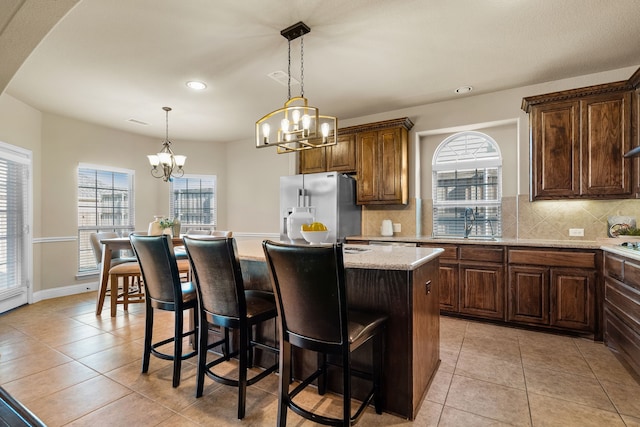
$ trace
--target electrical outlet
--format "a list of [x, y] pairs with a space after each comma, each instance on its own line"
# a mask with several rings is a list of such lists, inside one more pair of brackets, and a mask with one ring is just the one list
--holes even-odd
[[398, 233], [401, 232], [401, 223], [393, 223], [393, 231], [394, 233]]
[[570, 228], [569, 231], [569, 236], [578, 237], [583, 237], [584, 235], [584, 229], [582, 228]]

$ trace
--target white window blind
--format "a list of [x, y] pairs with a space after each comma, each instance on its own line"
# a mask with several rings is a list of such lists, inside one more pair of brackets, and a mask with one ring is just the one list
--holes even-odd
[[30, 163], [30, 158], [8, 149], [10, 148], [3, 143], [0, 147], [0, 300], [13, 296], [17, 291], [26, 292], [28, 278], [25, 264], [27, 260], [25, 254], [27, 250], [25, 237], [28, 233], [28, 178]]
[[182, 225], [182, 230], [187, 231], [191, 229], [215, 229], [217, 220], [216, 211], [216, 175], [185, 175], [184, 177], [178, 178], [174, 178], [170, 183], [170, 211], [173, 218], [179, 218]]
[[134, 200], [134, 171], [94, 165], [81, 164], [78, 169], [78, 255], [78, 274], [92, 274], [97, 272], [97, 264], [89, 238], [90, 234], [94, 232], [113, 231], [124, 237], [134, 230], [135, 221]]
[[491, 137], [482, 133], [469, 131], [455, 134], [444, 140], [436, 150], [432, 164], [433, 174], [433, 236], [465, 236], [465, 224], [471, 227], [468, 236], [501, 236], [502, 232], [501, 210], [502, 182], [502, 160], [498, 145]]

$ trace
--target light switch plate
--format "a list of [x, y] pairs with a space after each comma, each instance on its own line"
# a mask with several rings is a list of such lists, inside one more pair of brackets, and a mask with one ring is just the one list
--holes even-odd
[[583, 237], [584, 235], [584, 229], [582, 228], [570, 228], [569, 231], [569, 236], [578, 237]]

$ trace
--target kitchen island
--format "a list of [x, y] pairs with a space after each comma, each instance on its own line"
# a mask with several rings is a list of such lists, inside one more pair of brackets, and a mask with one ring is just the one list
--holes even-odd
[[[368, 310], [386, 313], [389, 317], [386, 331], [382, 398], [384, 411], [412, 420], [417, 414], [439, 365], [439, 308], [438, 285], [439, 257], [443, 249], [400, 247], [395, 246], [379, 247], [346, 244], [344, 254], [345, 272], [349, 307], [358, 310]], [[246, 289], [272, 289], [260, 240], [238, 240], [237, 245]], [[294, 354], [294, 377], [300, 378], [305, 374], [315, 369], [315, 355], [299, 351]], [[354, 353], [354, 364], [370, 364], [370, 345]], [[352, 384], [354, 397], [361, 398], [366, 387], [355, 377]], [[338, 375], [329, 376], [329, 386], [340, 393]], [[269, 333], [275, 341], [274, 331], [261, 331], [269, 341]]]

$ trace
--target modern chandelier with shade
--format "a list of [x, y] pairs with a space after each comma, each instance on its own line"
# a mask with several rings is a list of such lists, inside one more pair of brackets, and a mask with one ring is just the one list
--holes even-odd
[[[337, 130], [338, 122], [336, 117], [321, 115], [318, 108], [308, 105], [308, 101], [304, 96], [304, 51], [303, 36], [310, 32], [310, 28], [303, 22], [299, 22], [281, 31], [281, 35], [288, 40], [288, 100], [284, 103], [284, 107], [276, 110], [266, 115], [256, 122], [256, 148], [275, 146], [279, 154], [335, 145], [337, 141]], [[291, 42], [300, 37], [301, 56], [301, 65], [300, 78], [301, 92], [299, 97], [291, 97]]]
[[161, 151], [156, 154], [147, 156], [152, 167], [151, 172], [152, 176], [156, 178], [161, 178], [166, 182], [171, 181], [174, 177], [178, 178], [184, 176], [184, 171], [183, 167], [187, 157], [183, 155], [175, 155], [171, 149], [171, 142], [168, 137], [168, 114], [172, 109], [169, 107], [162, 107], [166, 114], [166, 134]]

